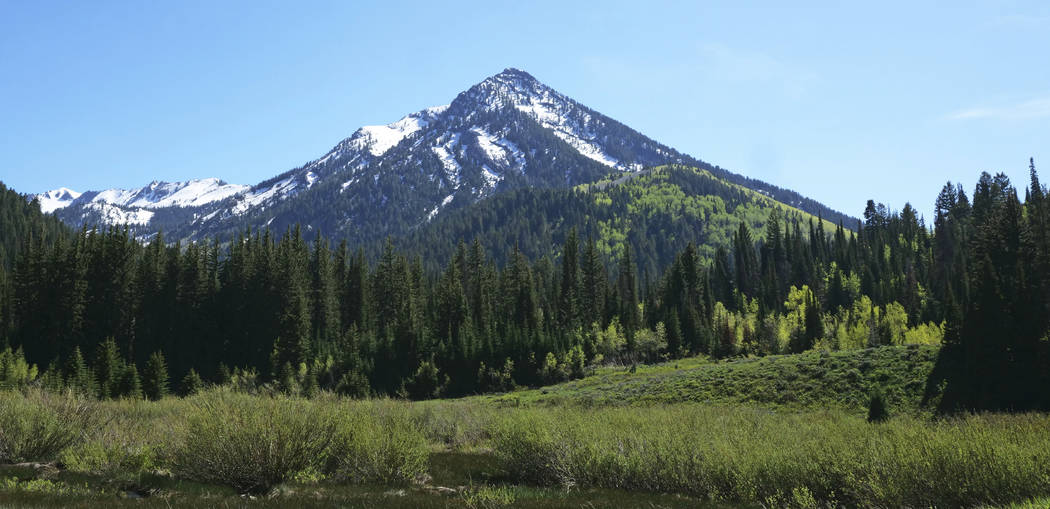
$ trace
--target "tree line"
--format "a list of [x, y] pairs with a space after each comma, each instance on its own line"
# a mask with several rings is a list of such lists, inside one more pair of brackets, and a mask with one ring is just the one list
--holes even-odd
[[[423, 398], [503, 390], [522, 385], [539, 385], [583, 376], [590, 365], [611, 362], [630, 364], [700, 354], [718, 358], [911, 343], [944, 343], [937, 375], [947, 388], [944, 404], [953, 408], [1006, 409], [1048, 408], [1045, 388], [1050, 365], [1047, 338], [1050, 297], [1050, 205], [1032, 162], [1024, 203], [1005, 175], [982, 174], [970, 200], [961, 185], [947, 184], [937, 198], [932, 229], [907, 204], [899, 213], [870, 200], [862, 223], [827, 234], [821, 223], [771, 209], [760, 239], [741, 221], [728, 248], [720, 246], [708, 263], [692, 243], [679, 252], [658, 278], [640, 280], [632, 244], [623, 242], [612, 261], [599, 248], [598, 238], [569, 233], [556, 258], [529, 259], [514, 245], [500, 264], [480, 242], [459, 243], [450, 262], [441, 270], [425, 269], [425, 253], [400, 253], [389, 240], [376, 261], [318, 234], [307, 241], [297, 226], [278, 236], [269, 230], [243, 232], [230, 242], [167, 243], [161, 234], [144, 244], [133, 239], [125, 228], [89, 229], [45, 241], [45, 235], [26, 234], [12, 270], [0, 272], [0, 331], [10, 350], [0, 361], [0, 373], [28, 371], [30, 363], [45, 367], [37, 377], [52, 385], [88, 386], [101, 397], [166, 392], [169, 369], [182, 392], [191, 392], [207, 381], [309, 394], [324, 389], [356, 396], [383, 394]], [[143, 365], [145, 377], [129, 374]]]

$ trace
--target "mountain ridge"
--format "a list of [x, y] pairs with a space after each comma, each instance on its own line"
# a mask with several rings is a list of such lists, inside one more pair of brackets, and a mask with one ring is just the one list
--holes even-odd
[[194, 240], [210, 236], [229, 236], [246, 228], [284, 228], [298, 223], [362, 243], [387, 236], [404, 234], [435, 218], [445, 210], [464, 207], [499, 192], [520, 187], [569, 187], [592, 182], [611, 174], [631, 172], [662, 164], [687, 164], [811, 213], [851, 223], [854, 219], [794, 192], [732, 173], [669, 148], [551, 88], [524, 71], [510, 67], [458, 94], [448, 105], [422, 109], [387, 125], [363, 126], [320, 157], [254, 185], [234, 185], [215, 178], [173, 183], [155, 182], [137, 190], [111, 190], [80, 193], [62, 188], [35, 196], [46, 209], [73, 226], [96, 223], [128, 223], [137, 237], [148, 238], [162, 229], [170, 239]]

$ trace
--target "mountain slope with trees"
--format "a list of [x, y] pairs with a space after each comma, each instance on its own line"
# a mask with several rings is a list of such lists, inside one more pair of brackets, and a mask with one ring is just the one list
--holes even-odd
[[[929, 383], [944, 389], [943, 408], [1046, 409], [1047, 347], [1048, 259], [1046, 194], [1032, 164], [1032, 183], [1023, 204], [1006, 176], [982, 174], [971, 201], [961, 187], [949, 183], [938, 198], [935, 228], [927, 230], [909, 205], [897, 213], [870, 201], [858, 233], [837, 226], [834, 232], [788, 217], [782, 207], [769, 207], [761, 235], [752, 231], [746, 213], [738, 222], [729, 247], [716, 247], [710, 258], [689, 242], [656, 277], [639, 277], [638, 261], [654, 252], [623, 241], [610, 259], [596, 240], [570, 227], [557, 255], [532, 259], [515, 247], [503, 262], [495, 260], [480, 240], [459, 246], [441, 270], [426, 269], [431, 253], [400, 251], [389, 241], [376, 262], [318, 235], [309, 241], [297, 226], [279, 236], [267, 230], [243, 234], [226, 247], [212, 241], [169, 245], [162, 236], [143, 246], [124, 229], [88, 230], [39, 248], [25, 242], [12, 271], [2, 275], [5, 342], [42, 369], [38, 378], [47, 386], [79, 386], [103, 396], [140, 389], [155, 396], [166, 390], [157, 378], [192, 379], [196, 376], [244, 387], [264, 385], [306, 395], [325, 388], [349, 394], [400, 394], [418, 398], [504, 390], [521, 385], [541, 385], [583, 376], [587, 365], [610, 361], [636, 363], [700, 354], [716, 358], [912, 344], [946, 344]], [[653, 202], [645, 192], [682, 178], [682, 186], [719, 183], [702, 171], [671, 168], [621, 184], [574, 190], [600, 203], [616, 193], [639, 193], [637, 199], [617, 202], [626, 207], [680, 208], [691, 202]], [[153, 379], [136, 385], [130, 366]]]
[[[499, 194], [469, 207], [442, 215], [404, 237], [392, 239], [396, 246], [404, 251], [429, 253], [424, 265], [429, 269], [440, 269], [453, 257], [457, 242], [480, 241], [499, 264], [505, 263], [514, 247], [534, 261], [547, 256], [555, 262], [570, 231], [574, 229], [581, 240], [593, 239], [599, 256], [610, 263], [622, 250], [624, 244], [630, 244], [640, 275], [656, 278], [688, 244], [695, 245], [703, 262], [709, 263], [720, 249], [730, 249], [740, 224], [745, 223], [757, 239], [763, 237], [771, 211], [776, 209], [792, 234], [809, 235], [814, 227], [821, 227], [829, 237], [836, 229], [834, 224], [717, 177], [707, 170], [677, 165], [642, 170], [627, 177], [614, 176], [570, 189], [544, 189], [524, 188]], [[383, 244], [376, 244], [366, 252], [374, 258], [381, 252]]]

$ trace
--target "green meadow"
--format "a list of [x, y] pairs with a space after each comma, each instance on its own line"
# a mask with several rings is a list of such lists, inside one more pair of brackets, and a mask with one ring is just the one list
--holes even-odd
[[[924, 383], [936, 357], [936, 348], [908, 346], [715, 362], [698, 357], [632, 369], [607, 366], [578, 381], [499, 395], [419, 402], [395, 400], [350, 400], [325, 393], [310, 400], [267, 393], [247, 394], [220, 387], [184, 399], [99, 401], [30, 389], [0, 394], [0, 507], [669, 507], [1045, 507], [1050, 490], [1050, 417], [1043, 414], [987, 414], [938, 417], [923, 408]], [[886, 395], [889, 419], [869, 423], [866, 396], [877, 386]]]

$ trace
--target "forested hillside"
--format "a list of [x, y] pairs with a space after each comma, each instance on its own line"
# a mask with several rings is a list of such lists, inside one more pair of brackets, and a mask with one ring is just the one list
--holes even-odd
[[27, 202], [26, 197], [8, 188], [0, 181], [0, 266], [10, 269], [23, 243], [31, 239], [44, 245], [49, 245], [61, 236], [67, 233], [68, 229], [54, 216], [42, 214], [40, 208], [36, 203], [31, 201]]
[[[441, 215], [402, 239], [394, 239], [395, 245], [404, 251], [429, 253], [424, 262], [427, 269], [440, 269], [452, 258], [458, 241], [480, 240], [498, 264], [504, 264], [515, 247], [532, 260], [548, 257], [556, 260], [569, 233], [574, 228], [580, 239], [593, 238], [602, 260], [611, 264], [626, 243], [631, 245], [642, 279], [655, 279], [689, 243], [695, 244], [702, 262], [710, 263], [719, 248], [730, 249], [739, 224], [746, 223], [756, 238], [763, 238], [771, 210], [778, 208], [791, 236], [797, 230], [809, 235], [811, 225], [821, 225], [828, 235], [835, 231], [833, 224], [769, 198], [759, 193], [716, 177], [708, 171], [673, 164], [629, 174], [616, 174], [600, 181], [569, 189], [547, 188], [524, 188], [499, 194], [466, 208]], [[368, 251], [373, 259], [382, 251], [379, 244]]]
[[[279, 235], [266, 231], [243, 234], [224, 248], [216, 242], [167, 245], [161, 236], [142, 246], [120, 228], [82, 232], [49, 246], [25, 242], [2, 292], [6, 341], [42, 367], [44, 383], [58, 385], [94, 379], [97, 394], [114, 394], [127, 367], [163, 364], [179, 379], [194, 370], [210, 380], [254, 384], [270, 381], [284, 390], [311, 392], [323, 387], [351, 394], [403, 394], [424, 398], [548, 383], [581, 376], [587, 365], [611, 359], [634, 363], [697, 354], [722, 357], [944, 341], [947, 346], [939, 372], [953, 392], [948, 402], [973, 408], [1045, 406], [1045, 395], [1024, 388], [1045, 383], [1048, 286], [1047, 205], [1033, 165], [1032, 183], [1023, 205], [1005, 175], [981, 175], [972, 204], [961, 186], [948, 184], [938, 198], [934, 230], [924, 228], [909, 205], [898, 213], [870, 201], [859, 233], [839, 228], [830, 236], [812, 220], [775, 206], [761, 210], [753, 196], [732, 190], [703, 172], [668, 169], [624, 183], [566, 192], [559, 203], [580, 203], [580, 211], [562, 211], [569, 219], [613, 207], [584, 225], [594, 236], [570, 228], [556, 255], [531, 259], [515, 246], [505, 260], [495, 260], [485, 242], [461, 243], [442, 270], [427, 270], [431, 251], [399, 251], [389, 243], [376, 263], [322, 237], [306, 240], [298, 226]], [[646, 281], [639, 278], [637, 259], [659, 260], [662, 239], [674, 246], [673, 229], [692, 223], [705, 248], [687, 242], [659, 277]], [[533, 200], [528, 193], [493, 202], [492, 217], [506, 215], [512, 231], [551, 235], [538, 203], [516, 215], [502, 209]], [[648, 249], [615, 240], [620, 231], [650, 241]], [[757, 235], [752, 229], [759, 211], [767, 214]], [[544, 245], [527, 237], [513, 242], [519, 246]], [[699, 195], [706, 185], [723, 196]], [[634, 234], [646, 221], [660, 226]], [[96, 376], [83, 376], [89, 363]]]

